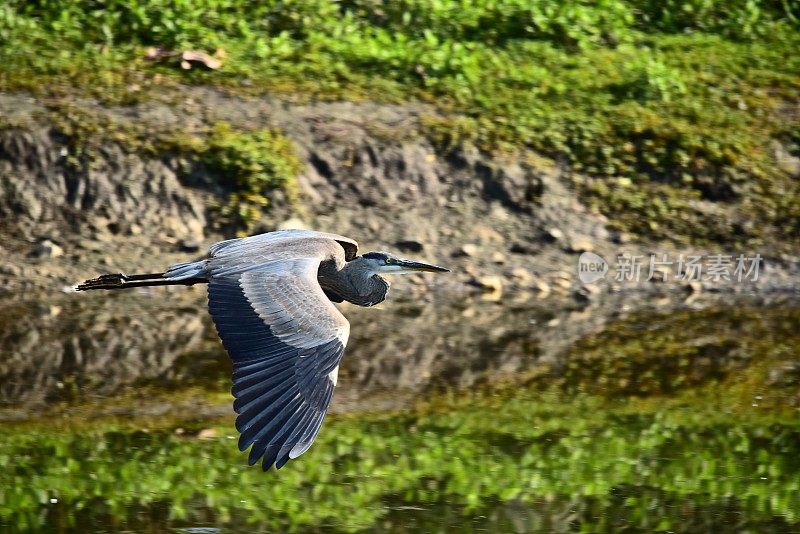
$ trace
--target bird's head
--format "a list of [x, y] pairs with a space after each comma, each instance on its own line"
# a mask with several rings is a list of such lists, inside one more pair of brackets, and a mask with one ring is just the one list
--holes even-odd
[[419, 272], [449, 272], [450, 270], [444, 267], [407, 259], [399, 258], [387, 252], [369, 252], [361, 256], [362, 261], [366, 263], [368, 268], [376, 274], [407, 274]]

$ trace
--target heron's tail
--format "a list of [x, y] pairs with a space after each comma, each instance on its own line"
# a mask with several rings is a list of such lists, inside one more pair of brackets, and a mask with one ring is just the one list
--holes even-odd
[[205, 283], [209, 280], [204, 277], [191, 277], [179, 279], [171, 279], [165, 278], [165, 273], [127, 275], [120, 273], [115, 274], [105, 274], [93, 279], [87, 280], [75, 287], [76, 291], [82, 291], [100, 289], [106, 290], [119, 289], [124, 289], [138, 287], [172, 285], [193, 285], [199, 283]]
[[120, 273], [114, 274], [105, 274], [93, 279], [87, 280], [75, 287], [77, 291], [100, 289], [108, 290], [138, 287], [170, 285], [191, 285], [208, 282], [205, 260], [172, 265], [165, 273], [138, 274], [128, 275]]

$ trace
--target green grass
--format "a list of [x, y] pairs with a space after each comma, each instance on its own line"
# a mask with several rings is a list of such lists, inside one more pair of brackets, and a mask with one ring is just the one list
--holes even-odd
[[[574, 184], [588, 204], [610, 216], [614, 226], [637, 235], [681, 241], [757, 245], [766, 241], [796, 247], [800, 226], [800, 197], [797, 180], [782, 171], [772, 154], [771, 143], [779, 139], [797, 152], [798, 118], [794, 110], [800, 99], [800, 7], [784, 0], [687, 0], [522, 1], [406, 0], [397, 2], [300, 0], [244, 3], [227, 0], [14, 1], [0, 7], [1, 90], [27, 89], [50, 96], [68, 96], [82, 91], [114, 103], [148, 98], [152, 91], [179, 83], [214, 84], [239, 91], [280, 93], [296, 99], [366, 99], [397, 102], [416, 98], [436, 103], [446, 115], [427, 119], [433, 128], [425, 132], [445, 147], [470, 142], [489, 151], [531, 149], [568, 164], [577, 172]], [[175, 49], [226, 50], [224, 68], [214, 72], [186, 71], [144, 60], [144, 48], [150, 44]]]

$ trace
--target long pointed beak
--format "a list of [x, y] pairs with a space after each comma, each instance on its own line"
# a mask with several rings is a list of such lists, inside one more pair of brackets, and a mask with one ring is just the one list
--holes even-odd
[[416, 271], [431, 272], [450, 272], [450, 269], [439, 266], [411, 260], [402, 259], [396, 261], [394, 264], [404, 269]]

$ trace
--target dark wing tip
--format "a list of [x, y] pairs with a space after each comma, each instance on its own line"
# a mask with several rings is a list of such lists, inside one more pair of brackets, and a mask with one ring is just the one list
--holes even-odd
[[334, 385], [331, 374], [338, 365], [344, 351], [344, 342], [337, 337], [327, 341], [319, 340], [319, 345], [303, 348], [293, 346], [274, 335], [270, 324], [261, 317], [245, 294], [246, 286], [239, 277], [226, 277], [211, 278], [209, 285], [209, 309], [223, 343], [233, 361], [233, 383], [234, 409], [238, 414], [235, 427], [241, 434], [237, 445], [242, 452], [250, 448], [248, 463], [252, 466], [262, 460], [262, 469], [267, 470], [274, 465], [279, 468], [308, 449], [318, 433], [333, 394]]

